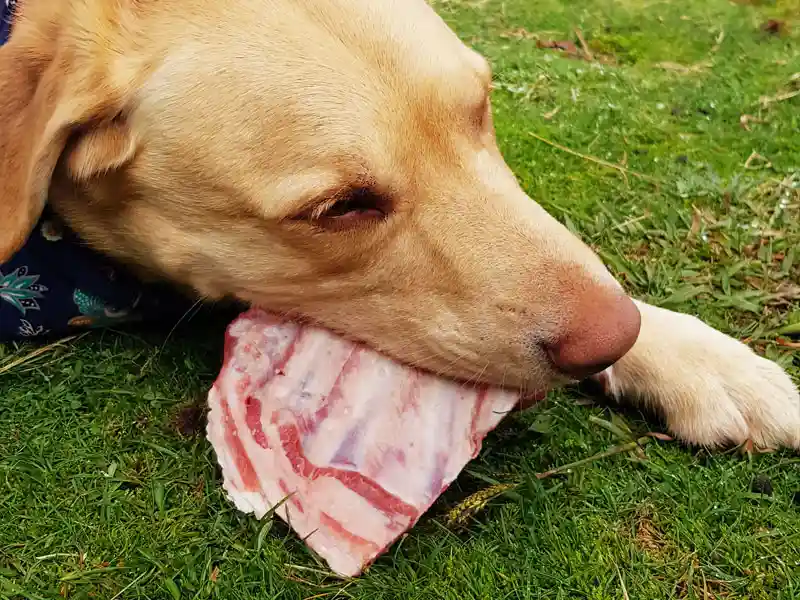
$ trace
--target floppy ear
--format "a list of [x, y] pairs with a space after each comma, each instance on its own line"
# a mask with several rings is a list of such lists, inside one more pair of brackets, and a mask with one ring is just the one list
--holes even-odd
[[110, 85], [104, 86], [98, 74], [74, 69], [68, 57], [59, 52], [44, 60], [12, 37], [0, 50], [0, 212], [0, 263], [8, 259], [21, 247], [36, 224], [46, 203], [51, 179], [59, 159], [67, 149], [66, 164], [70, 175], [76, 180], [84, 180], [101, 173], [121, 166], [133, 156], [135, 143], [121, 115], [123, 95]]

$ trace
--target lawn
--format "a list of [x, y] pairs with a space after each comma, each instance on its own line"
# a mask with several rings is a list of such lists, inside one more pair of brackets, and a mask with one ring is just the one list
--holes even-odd
[[[554, 393], [545, 406], [510, 418], [487, 442], [482, 454], [413, 530], [362, 577], [351, 582], [331, 578], [283, 524], [240, 516], [223, 495], [213, 453], [203, 435], [203, 398], [219, 367], [224, 321], [204, 315], [180, 323], [172, 333], [139, 330], [95, 332], [48, 348], [0, 346], [0, 598], [51, 598], [402, 599], [584, 598], [589, 599], [735, 598], [800, 599], [800, 458], [795, 454], [710, 453], [663, 440], [594, 460], [541, 480], [535, 474], [587, 458], [663, 427], [654, 418], [610, 407], [577, 392]], [[720, 0], [439, 0], [435, 6], [463, 39], [489, 57], [495, 70], [494, 106], [500, 146], [529, 193], [598, 250], [632, 293], [659, 305], [699, 315], [800, 375], [800, 353], [780, 330], [800, 319], [800, 4], [795, 0], [753, 2]], [[495, 483], [519, 484], [453, 526], [447, 514], [466, 497]]]

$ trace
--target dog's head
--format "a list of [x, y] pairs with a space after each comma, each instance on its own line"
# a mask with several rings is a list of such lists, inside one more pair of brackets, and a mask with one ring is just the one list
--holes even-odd
[[499, 153], [494, 136], [489, 99], [491, 72], [485, 60], [465, 46], [422, 0], [118, 0], [24, 0], [11, 42], [0, 50], [0, 263], [24, 243], [47, 199], [88, 242], [115, 257], [187, 285], [208, 297], [233, 296], [272, 310], [303, 316], [363, 341], [401, 360], [460, 378], [536, 389], [596, 371], [622, 356], [633, 345], [639, 329], [639, 313], [591, 251], [523, 193]]

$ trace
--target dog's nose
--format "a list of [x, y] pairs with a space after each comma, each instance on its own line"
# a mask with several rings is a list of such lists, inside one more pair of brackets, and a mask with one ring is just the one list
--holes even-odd
[[614, 364], [631, 349], [639, 335], [641, 319], [638, 309], [632, 300], [621, 292], [612, 289], [596, 288], [589, 293], [582, 294], [562, 335], [554, 343], [546, 344], [545, 347], [554, 365], [563, 373], [575, 379], [582, 379], [599, 372]]

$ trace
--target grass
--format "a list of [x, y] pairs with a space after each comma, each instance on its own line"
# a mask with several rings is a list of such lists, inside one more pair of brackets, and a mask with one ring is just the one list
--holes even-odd
[[[0, 599], [46, 598], [399, 599], [610, 598], [787, 599], [800, 597], [800, 458], [788, 452], [767, 455], [713, 454], [662, 441], [570, 469], [567, 474], [539, 480], [533, 474], [591, 456], [661, 426], [650, 418], [584, 402], [579, 392], [554, 394], [547, 406], [512, 418], [488, 440], [483, 453], [415, 529], [357, 581], [332, 580], [281, 522], [260, 522], [238, 514], [223, 496], [214, 458], [202, 432], [202, 399], [219, 366], [223, 322], [201, 318], [181, 327], [166, 341], [163, 332], [98, 332], [30, 356], [33, 347], [0, 346]], [[800, 89], [800, 4], [795, 0], [764, 2], [624, 0], [440, 0], [436, 7], [466, 41], [491, 58], [495, 71], [494, 105], [500, 145], [528, 192], [598, 249], [632, 292], [660, 305], [697, 314], [800, 375], [798, 352], [778, 343], [780, 328], [800, 322], [800, 97], [777, 99]], [[521, 482], [457, 528], [447, 528], [447, 513], [467, 495], [492, 483]], [[596, 61], [537, 46], [537, 41], [577, 40], [578, 28]], [[783, 36], [761, 30], [769, 18], [785, 23]]]

